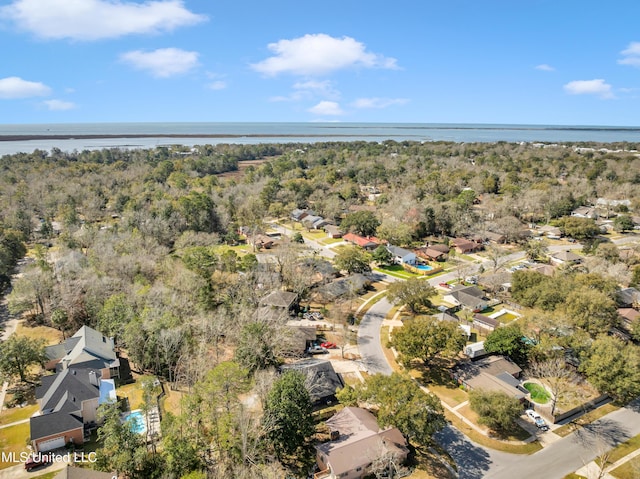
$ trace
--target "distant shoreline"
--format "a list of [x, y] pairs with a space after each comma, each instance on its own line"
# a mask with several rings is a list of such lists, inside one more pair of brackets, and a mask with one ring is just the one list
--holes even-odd
[[[20, 135], [0, 135], [0, 141], [19, 141], [42, 140], [66, 140], [103, 139], [125, 139], [148, 138], [284, 138], [291, 138], [298, 137], [302, 138], [337, 137], [349, 137], [352, 135], [342, 134], [238, 134], [211, 134], [207, 133], [197, 134], [169, 134], [165, 133], [159, 134], [148, 134], [143, 134], [54, 134]], [[360, 136], [379, 136], [371, 134], [372, 135], [357, 135]]]

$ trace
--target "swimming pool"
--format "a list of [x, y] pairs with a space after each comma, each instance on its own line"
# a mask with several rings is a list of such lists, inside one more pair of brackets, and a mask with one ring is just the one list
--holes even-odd
[[431, 266], [427, 265], [420, 264], [416, 264], [415, 267], [417, 269], [427, 271], [434, 269]]
[[129, 422], [132, 431], [139, 434], [143, 434], [147, 431], [146, 422], [143, 413], [139, 410], [131, 411], [131, 412], [123, 417], [123, 423]]

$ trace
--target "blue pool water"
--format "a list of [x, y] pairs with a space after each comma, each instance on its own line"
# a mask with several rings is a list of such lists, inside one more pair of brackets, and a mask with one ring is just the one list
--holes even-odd
[[147, 429], [145, 420], [144, 416], [141, 411], [137, 410], [130, 413], [123, 417], [124, 422], [130, 421], [129, 422], [131, 425], [131, 430], [136, 433], [141, 434], [145, 433]]
[[416, 269], [423, 270], [427, 271], [433, 269], [431, 266], [427, 265], [426, 265], [419, 264], [415, 265]]

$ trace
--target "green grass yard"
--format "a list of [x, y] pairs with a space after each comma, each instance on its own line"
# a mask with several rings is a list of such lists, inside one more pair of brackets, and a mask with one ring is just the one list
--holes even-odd
[[3, 410], [0, 414], [0, 425], [5, 425], [30, 418], [39, 409], [37, 404], [32, 404], [21, 408], [17, 407]]
[[[7, 453], [13, 452], [18, 455], [22, 452], [28, 451], [27, 445], [30, 435], [30, 426], [29, 422], [5, 428], [0, 430], [0, 451], [6, 454]], [[15, 463], [5, 462], [0, 456], [0, 469], [4, 469], [10, 467], [15, 466]]]
[[539, 404], [546, 404], [551, 398], [550, 394], [542, 385], [535, 383], [528, 382], [523, 385], [526, 390], [530, 393], [532, 401]]

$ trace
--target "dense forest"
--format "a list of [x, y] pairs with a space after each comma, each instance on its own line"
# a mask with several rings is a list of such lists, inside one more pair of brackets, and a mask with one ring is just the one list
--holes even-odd
[[[381, 143], [352, 142], [164, 147], [149, 150], [41, 151], [0, 157], [0, 286], [5, 288], [12, 313], [27, 315], [32, 324], [47, 324], [68, 334], [87, 324], [114, 338], [138, 372], [149, 372], [189, 392], [182, 414], [164, 417], [162, 446], [151, 453], [106, 415], [102, 468], [120, 470], [132, 477], [206, 477], [282, 477], [308, 469], [313, 457], [308, 446], [313, 427], [305, 411], [296, 411], [296, 424], [283, 424], [282, 390], [307, 399], [295, 374], [275, 377], [271, 370], [289, 356], [291, 339], [282, 319], [257, 316], [260, 297], [279, 288], [307, 297], [330, 275], [337, 274], [329, 263], [286, 237], [273, 255], [274, 266], [265, 271], [253, 253], [240, 255], [225, 246], [238, 244], [242, 226], [256, 233], [267, 231], [266, 220], [287, 217], [295, 208], [309, 208], [337, 224], [370, 232], [397, 245], [421, 246], [425, 239], [473, 235], [480, 229], [502, 234], [512, 243], [527, 245], [526, 226], [551, 222], [564, 228], [579, 227], [565, 220], [576, 207], [593, 204], [597, 198], [630, 200], [630, 204], [616, 206], [616, 212], [630, 217], [640, 212], [640, 158], [634, 145], [565, 144], [551, 145], [496, 143], [457, 144], [444, 142], [423, 143], [386, 141]], [[566, 279], [541, 279], [531, 273], [516, 273], [515, 295], [522, 304], [550, 313], [572, 304], [585, 341], [598, 339], [616, 310], [612, 297], [617, 285], [637, 284], [640, 275], [635, 261], [623, 261], [588, 228], [581, 239], [591, 254], [585, 269]], [[239, 398], [251, 390], [258, 391], [265, 415], [256, 418], [243, 408]], [[588, 313], [585, 297], [594, 293], [604, 306], [597, 317]], [[29, 259], [9, 290], [10, 276], [29, 246]], [[361, 205], [376, 207], [353, 213]]]

